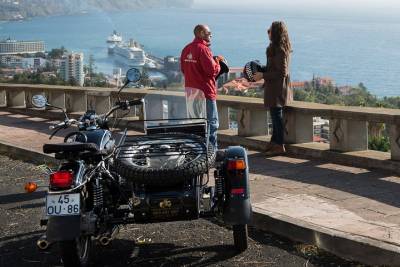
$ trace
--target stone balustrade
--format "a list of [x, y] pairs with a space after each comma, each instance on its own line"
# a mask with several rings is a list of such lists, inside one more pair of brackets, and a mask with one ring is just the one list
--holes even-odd
[[[313, 117], [320, 117], [329, 119], [330, 135], [329, 145], [331, 150], [340, 152], [363, 151], [368, 149], [368, 123], [385, 123], [390, 132], [391, 154], [391, 160], [400, 161], [400, 110], [392, 109], [356, 107], [346, 107], [294, 101], [284, 109], [285, 127], [285, 142], [295, 144], [313, 142]], [[33, 95], [42, 94], [46, 96], [51, 104], [65, 109], [69, 113], [81, 113], [88, 109], [95, 109], [99, 114], [108, 111], [117, 98], [117, 89], [103, 88], [89, 88], [61, 86], [37, 85], [0, 84], [0, 107], [15, 108], [32, 108], [31, 99]], [[218, 96], [218, 109], [220, 121], [220, 130], [229, 129], [230, 109], [237, 110], [238, 136], [245, 137], [263, 136], [268, 133], [267, 123], [268, 119], [267, 112], [263, 105], [262, 99], [245, 97], [227, 96]], [[121, 99], [132, 99], [142, 97], [147, 94], [160, 95], [160, 106], [162, 101], [168, 101], [173, 97], [184, 97], [182, 92], [160, 91], [145, 89], [125, 89], [121, 95]], [[133, 108], [129, 117], [142, 117], [142, 111]], [[173, 109], [175, 104], [171, 104], [168, 109]]]

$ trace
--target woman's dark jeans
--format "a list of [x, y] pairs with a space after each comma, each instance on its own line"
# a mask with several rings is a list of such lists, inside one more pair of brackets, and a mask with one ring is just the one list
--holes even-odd
[[284, 140], [284, 131], [283, 112], [283, 108], [281, 107], [272, 107], [274, 108], [270, 108], [270, 113], [272, 121], [273, 131], [273, 132], [271, 139], [271, 143], [272, 142], [276, 144], [283, 145]]

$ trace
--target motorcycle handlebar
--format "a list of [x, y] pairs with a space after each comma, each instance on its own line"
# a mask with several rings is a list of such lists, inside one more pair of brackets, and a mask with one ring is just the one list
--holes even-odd
[[[115, 111], [118, 109], [128, 110], [127, 109], [131, 106], [141, 105], [145, 102], [144, 101], [143, 99], [134, 99], [136, 100], [117, 101], [116, 106], [112, 107], [110, 111], [109, 112], [105, 114], [103, 118], [105, 119]], [[50, 131], [51, 130], [58, 130], [64, 127], [67, 127], [73, 124], [80, 124], [82, 123], [74, 119], [70, 119], [65, 121], [58, 124], [49, 126]], [[101, 118], [102, 116], [98, 117]]]
[[49, 126], [49, 129], [52, 130], [59, 128], [66, 127], [64, 126], [69, 126], [73, 124], [78, 124], [78, 121], [74, 119], [70, 119], [68, 120], [55, 125]]
[[135, 99], [137, 100], [133, 100], [127, 101], [129, 100], [124, 101], [120, 101], [116, 102], [116, 105], [105, 115], [105, 119], [106, 118], [110, 115], [115, 111], [119, 109], [126, 110], [130, 107], [132, 106], [141, 105], [145, 102], [144, 101], [143, 99]]

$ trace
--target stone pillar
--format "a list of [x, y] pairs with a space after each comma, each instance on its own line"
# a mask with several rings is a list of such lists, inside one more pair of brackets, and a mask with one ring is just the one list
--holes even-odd
[[330, 149], [343, 152], [357, 151], [368, 150], [368, 123], [365, 121], [348, 120], [340, 119], [330, 119]]
[[313, 115], [308, 114], [304, 114], [299, 111], [289, 110], [284, 110], [284, 117], [285, 131], [284, 142], [287, 143], [306, 143], [313, 142]]
[[238, 112], [238, 135], [246, 137], [249, 136], [261, 136], [267, 134], [267, 110], [259, 110], [239, 109]]
[[48, 103], [54, 106], [59, 107], [65, 109], [66, 107], [66, 95], [64, 91], [60, 90], [49, 90], [48, 95]]
[[6, 107], [7, 105], [7, 91], [3, 89], [1, 90], [0, 91], [0, 107]]
[[25, 98], [25, 91], [23, 90], [15, 89], [11, 89], [11, 90], [7, 92], [7, 106], [10, 107], [18, 107], [22, 108], [26, 107]]
[[66, 92], [66, 108], [68, 113], [79, 112], [85, 112], [87, 109], [87, 97], [86, 92], [82, 91], [74, 92], [68, 91], [70, 92]]
[[218, 114], [219, 120], [219, 130], [225, 130], [229, 129], [230, 118], [229, 115], [229, 107], [227, 106], [222, 105], [217, 103]]
[[109, 111], [111, 107], [110, 98], [110, 96], [104, 95], [92, 95], [88, 94], [87, 99], [87, 108], [93, 110], [95, 110], [97, 114], [103, 114]]
[[400, 161], [400, 125], [391, 125], [390, 124], [389, 129], [390, 136], [389, 136], [391, 148], [391, 159], [393, 160]]

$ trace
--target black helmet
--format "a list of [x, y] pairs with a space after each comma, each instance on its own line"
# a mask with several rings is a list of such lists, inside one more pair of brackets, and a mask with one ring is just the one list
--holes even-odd
[[254, 60], [247, 63], [246, 64], [244, 67], [243, 73], [245, 78], [250, 82], [255, 82], [254, 78], [254, 74], [257, 72], [262, 72], [263, 67], [259, 61], [258, 60]]
[[[221, 75], [225, 73], [228, 73], [229, 71], [228, 63], [224, 57], [223, 59], [219, 61], [220, 68], [220, 72], [218, 74], [215, 79], [217, 80], [220, 76]], [[218, 57], [214, 56], [214, 60], [215, 59]]]

